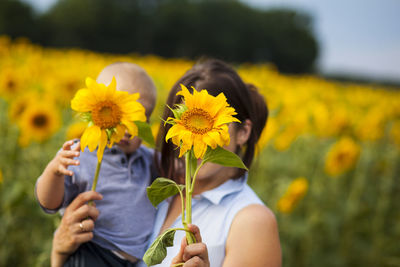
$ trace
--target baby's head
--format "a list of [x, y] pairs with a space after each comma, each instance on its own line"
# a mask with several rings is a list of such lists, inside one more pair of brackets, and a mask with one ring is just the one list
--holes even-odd
[[[156, 104], [156, 88], [153, 81], [143, 68], [135, 64], [127, 62], [118, 62], [107, 66], [101, 71], [97, 78], [97, 82], [107, 85], [111, 83], [113, 77], [115, 77], [117, 85], [117, 90], [121, 91], [125, 91], [129, 93], [140, 93], [140, 97], [138, 100], [144, 107], [146, 111], [146, 116], [148, 121]], [[118, 144], [122, 151], [129, 155], [133, 152], [140, 146], [141, 140], [137, 137], [130, 139], [128, 133]]]

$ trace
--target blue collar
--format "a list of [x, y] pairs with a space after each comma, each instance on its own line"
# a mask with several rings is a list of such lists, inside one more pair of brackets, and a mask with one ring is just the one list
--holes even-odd
[[235, 180], [231, 179], [225, 182], [219, 186], [213, 189], [204, 192], [199, 195], [193, 197], [193, 202], [198, 201], [202, 199], [206, 199], [215, 205], [219, 204], [223, 198], [233, 193], [235, 193], [241, 191], [247, 182], [248, 176], [247, 171], [243, 176]]

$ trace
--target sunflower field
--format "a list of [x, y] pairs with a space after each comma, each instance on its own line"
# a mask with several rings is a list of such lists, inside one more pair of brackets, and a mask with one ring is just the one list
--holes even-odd
[[[267, 125], [258, 144], [257, 157], [250, 172], [249, 184], [274, 212], [278, 220], [283, 256], [283, 266], [400, 266], [400, 171], [400, 88], [333, 82], [314, 76], [290, 76], [281, 74], [268, 64], [240, 64], [235, 66], [244, 81], [255, 85], [266, 99], [270, 112]], [[49, 266], [52, 235], [60, 220], [59, 215], [47, 215], [39, 208], [34, 195], [35, 182], [47, 164], [65, 141], [80, 136], [85, 126], [77, 118], [70, 108], [70, 101], [77, 90], [84, 87], [85, 77], [95, 78], [102, 68], [116, 61], [130, 61], [142, 66], [154, 80], [158, 90], [158, 102], [151, 119], [152, 129], [156, 132], [166, 97], [174, 82], [190, 68], [194, 62], [181, 59], [166, 59], [150, 56], [101, 54], [77, 49], [52, 49], [39, 47], [24, 39], [11, 40], [4, 35], [0, 39], [0, 150], [0, 266]]]

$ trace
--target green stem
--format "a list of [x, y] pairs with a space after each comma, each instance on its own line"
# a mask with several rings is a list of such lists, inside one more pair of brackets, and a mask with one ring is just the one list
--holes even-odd
[[[191, 182], [191, 174], [190, 176], [191, 168], [191, 151], [190, 151], [185, 154], [185, 200], [186, 206], [185, 204], [186, 211], [186, 215], [185, 219], [186, 225], [185, 228], [188, 229], [187, 224], [191, 224], [192, 220], [191, 199], [192, 201]], [[188, 232], [186, 232], [186, 236], [188, 244], [192, 244], [196, 242]]]
[[194, 189], [195, 182], [197, 175], [197, 174], [199, 170], [203, 165], [203, 161], [202, 161], [196, 170], [193, 177], [192, 184], [190, 190], [191, 194], [193, 193]]
[[182, 223], [185, 228], [187, 228], [187, 225], [185, 219], [185, 213], [184, 198], [181, 190], [178, 189], [180, 195], [181, 201], [181, 215]]
[[192, 243], [196, 243], [196, 239], [193, 233], [194, 232], [192, 232], [187, 228], [170, 228], [172, 229], [168, 229], [167, 231], [180, 230], [184, 231], [191, 236], [191, 239], [195, 241]]
[[[95, 175], [92, 186], [91, 190], [94, 191], [96, 190], [97, 182], [98, 182], [98, 178], [101, 166], [102, 161], [98, 161], [96, 168]], [[92, 205], [93, 201], [89, 201], [88, 205]]]

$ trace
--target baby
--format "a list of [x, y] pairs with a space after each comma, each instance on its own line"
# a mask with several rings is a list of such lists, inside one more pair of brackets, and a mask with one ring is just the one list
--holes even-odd
[[[97, 202], [96, 206], [100, 212], [94, 228], [92, 241], [82, 244], [76, 252], [68, 260], [85, 262], [87, 266], [129, 266], [142, 257], [146, 249], [147, 241], [152, 231], [155, 214], [155, 209], [147, 198], [146, 188], [156, 176], [155, 169], [153, 165], [153, 151], [141, 145], [141, 140], [135, 136], [132, 140], [127, 132], [123, 139], [113, 147], [105, 149], [96, 191], [103, 195], [103, 199]], [[77, 140], [66, 142], [58, 153], [49, 163], [37, 181], [35, 191], [37, 199], [41, 207], [48, 213], [54, 213], [59, 210], [63, 215], [63, 209], [80, 193], [91, 189], [97, 163], [96, 151], [91, 152], [86, 148], [81, 154], [79, 150], [80, 146]], [[142, 68], [132, 63], [120, 62], [105, 67], [97, 77], [97, 82], [108, 85], [114, 76], [117, 83], [117, 90], [140, 94], [139, 102], [145, 107], [148, 120], [154, 108], [156, 100], [156, 89], [152, 80]], [[77, 231], [85, 231], [85, 219], [77, 225]]]

